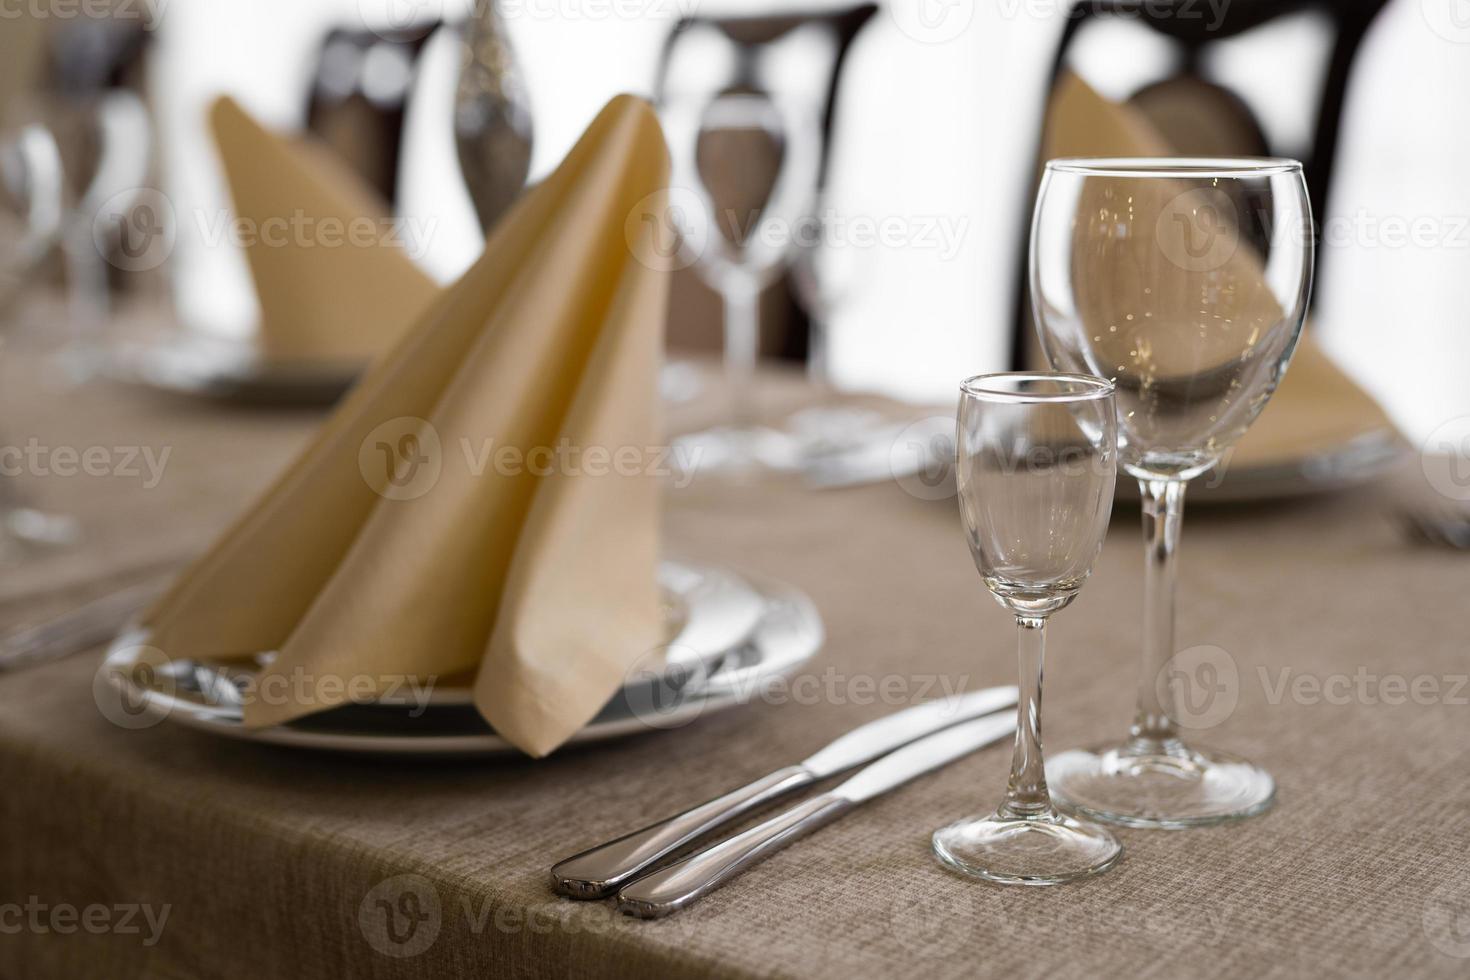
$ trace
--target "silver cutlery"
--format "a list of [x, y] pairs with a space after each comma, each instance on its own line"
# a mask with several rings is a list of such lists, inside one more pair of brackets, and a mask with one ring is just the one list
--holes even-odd
[[823, 779], [871, 761], [909, 743], [961, 722], [1015, 705], [1019, 693], [1015, 687], [997, 687], [914, 706], [869, 723], [843, 735], [801, 763], [780, 769], [747, 785], [673, 817], [563, 860], [550, 870], [554, 889], [577, 900], [607, 897], [661, 859], [692, 840], [734, 820], [757, 807]]
[[1448, 504], [1434, 505], [1419, 505], [1401, 508], [1398, 515], [1401, 525], [1412, 537], [1422, 542], [1462, 550], [1470, 550], [1470, 512]]
[[618, 910], [639, 918], [659, 918], [681, 909], [781, 848], [844, 815], [862, 803], [1003, 738], [1015, 731], [1014, 717], [982, 717], [929, 735], [874, 762], [837, 787], [803, 802], [738, 835], [624, 886], [618, 896]]
[[162, 593], [165, 581], [152, 581], [131, 586], [98, 598], [47, 622], [12, 630], [0, 637], [0, 672], [19, 669], [59, 660], [99, 645], [112, 638], [133, 617]]

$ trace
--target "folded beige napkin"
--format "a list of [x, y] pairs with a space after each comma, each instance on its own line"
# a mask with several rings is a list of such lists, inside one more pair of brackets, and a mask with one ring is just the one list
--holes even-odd
[[[658, 213], [668, 180], [668, 158], [656, 117], [646, 102], [623, 95], [607, 105], [556, 172], [522, 198], [495, 230], [481, 259], [425, 313], [369, 372], [290, 469], [146, 617], [152, 644], [171, 657], [228, 659], [279, 649], [245, 710], [245, 722], [256, 727], [284, 722], [353, 699], [343, 680], [358, 684], [356, 696], [385, 690], [406, 675], [440, 680], [474, 676], [474, 704], [500, 734], [531, 755], [546, 755], [586, 723], [619, 688], [629, 667], [664, 641], [658, 574], [658, 485], [645, 466], [560, 465], [534, 464], [535, 450], [648, 451], [660, 438], [656, 391], [667, 299], [667, 276], [634, 258], [650, 229], [636, 215]], [[506, 448], [520, 455], [520, 467], [498, 461]]]
[[232, 99], [222, 98], [213, 105], [211, 120], [234, 205], [234, 211], [261, 307], [258, 342], [265, 359], [278, 362], [321, 362], [360, 366], [387, 349], [436, 295], [439, 287], [409, 257], [410, 236], [391, 223], [387, 206], [364, 180], [327, 148], [310, 139], [287, 140], [264, 129]]
[[[1304, 333], [1285, 377], [1266, 408], [1232, 451], [1231, 465], [1240, 468], [1290, 462], [1312, 453], [1333, 448], [1364, 433], [1391, 429], [1391, 423], [1378, 404], [1334, 366], [1309, 335]], [[1052, 95], [1043, 149], [1047, 158], [1081, 156], [1176, 156], [1170, 144], [1140, 111], [1105, 99], [1073, 73], [1063, 72]], [[1242, 249], [1229, 257], [1221, 276], [1232, 283], [1235, 320], [1247, 330], [1256, 321], [1264, 323], [1281, 315], [1273, 295], [1263, 284], [1258, 258]], [[1167, 373], [1172, 358], [1179, 361], [1181, 373], [1194, 373], [1217, 357], [1209, 349], [1210, 334], [1201, 334], [1176, 350], [1156, 348], [1149, 353], [1156, 368]], [[1142, 306], [1130, 296], [1130, 284], [1109, 281], [1078, 300], [1105, 320], [1111, 305]], [[1220, 363], [1239, 354], [1239, 343], [1223, 337], [1218, 356]], [[1168, 298], [1155, 297], [1155, 305], [1170, 306]], [[1119, 347], [1119, 357], [1131, 354]], [[1158, 201], [1148, 207], [1158, 212]]]

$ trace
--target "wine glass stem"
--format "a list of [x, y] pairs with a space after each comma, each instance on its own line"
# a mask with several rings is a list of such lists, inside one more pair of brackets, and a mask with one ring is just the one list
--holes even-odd
[[1018, 616], [1018, 658], [1020, 693], [1013, 761], [1005, 800], [1000, 809], [1001, 815], [1008, 818], [1028, 818], [1052, 814], [1053, 809], [1046, 782], [1042, 748], [1040, 716], [1046, 621], [1044, 617]]
[[736, 429], [745, 429], [754, 427], [753, 385], [758, 359], [760, 327], [759, 302], [761, 290], [758, 281], [746, 276], [732, 275], [727, 277], [721, 291], [724, 304], [724, 359], [730, 394], [731, 422]]
[[1178, 545], [1181, 529], [1186, 482], [1175, 480], [1140, 480], [1145, 546], [1145, 580], [1143, 648], [1137, 712], [1131, 731], [1132, 741], [1145, 743], [1150, 752], [1164, 748], [1158, 743], [1177, 743], [1178, 735], [1174, 722], [1173, 688], [1161, 675], [1175, 652], [1175, 607]]

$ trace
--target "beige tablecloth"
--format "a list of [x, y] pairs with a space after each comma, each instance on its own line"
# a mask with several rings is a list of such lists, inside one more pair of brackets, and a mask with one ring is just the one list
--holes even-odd
[[[1117, 869], [1092, 882], [1053, 889], [1008, 889], [969, 882], [941, 871], [927, 850], [934, 827], [997, 802], [1010, 753], [994, 748], [911, 784], [781, 853], [685, 913], [657, 923], [623, 919], [608, 904], [564, 902], [548, 890], [552, 860], [799, 759], [849, 727], [950, 686], [1013, 682], [1012, 625], [983, 591], [965, 550], [952, 501], [923, 501], [893, 483], [841, 492], [697, 485], [667, 497], [667, 538], [674, 551], [789, 581], [810, 592], [827, 620], [829, 644], [785, 693], [670, 731], [528, 761], [418, 762], [350, 759], [231, 743], [164, 725], [128, 732], [106, 721], [92, 698], [96, 653], [0, 679], [0, 976], [28, 977], [811, 976], [1465, 976], [1470, 969], [1470, 654], [1466, 647], [1470, 557], [1407, 543], [1367, 491], [1284, 506], [1196, 512], [1184, 532], [1179, 644], [1219, 646], [1236, 666], [1235, 709], [1203, 737], [1266, 764], [1280, 781], [1278, 808], [1241, 826], [1179, 833], [1120, 832], [1128, 851]], [[0, 575], [3, 624], [30, 621], [202, 544], [281, 465], [315, 420], [309, 413], [232, 410], [103, 385], [42, 394], [43, 373], [22, 357], [0, 362], [4, 443], [170, 451], [158, 485], [127, 475], [25, 478], [29, 494], [84, 516], [89, 536], [82, 553]], [[1121, 734], [1130, 714], [1139, 637], [1140, 561], [1136, 512], [1120, 511], [1092, 582], [1053, 626], [1046, 690], [1046, 745], [1054, 750]], [[107, 905], [109, 932], [51, 929], [56, 908]], [[123, 905], [168, 913], [157, 940], [140, 910], [120, 929]], [[384, 941], [388, 909], [401, 942]]]

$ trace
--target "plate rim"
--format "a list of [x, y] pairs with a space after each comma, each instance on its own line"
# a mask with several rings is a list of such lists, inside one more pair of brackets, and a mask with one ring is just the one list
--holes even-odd
[[[124, 630], [109, 648], [102, 667], [113, 686], [136, 698], [165, 719], [184, 728], [237, 741], [317, 751], [364, 755], [414, 756], [418, 757], [520, 755], [520, 750], [493, 731], [472, 734], [384, 735], [312, 731], [285, 724], [248, 730], [233, 713], [205, 704], [195, 704], [134, 683], [128, 671], [118, 668], [132, 661], [123, 658], [138, 645], [122, 643], [130, 635]], [[705, 563], [703, 567], [730, 573], [748, 585], [763, 601], [763, 615], [745, 639], [718, 654], [726, 656], [757, 641], [762, 630], [772, 630], [775, 617], [785, 610], [792, 623], [806, 632], [792, 653], [733, 669], [721, 679], [718, 656], [711, 679], [720, 679], [710, 695], [694, 697], [653, 725], [635, 715], [601, 723], [593, 721], [572, 735], [563, 745], [583, 745], [685, 726], [706, 713], [719, 713], [745, 700], [743, 686], [790, 675], [817, 655], [826, 641], [825, 627], [812, 599], [791, 585], [736, 575], [728, 566]]]

